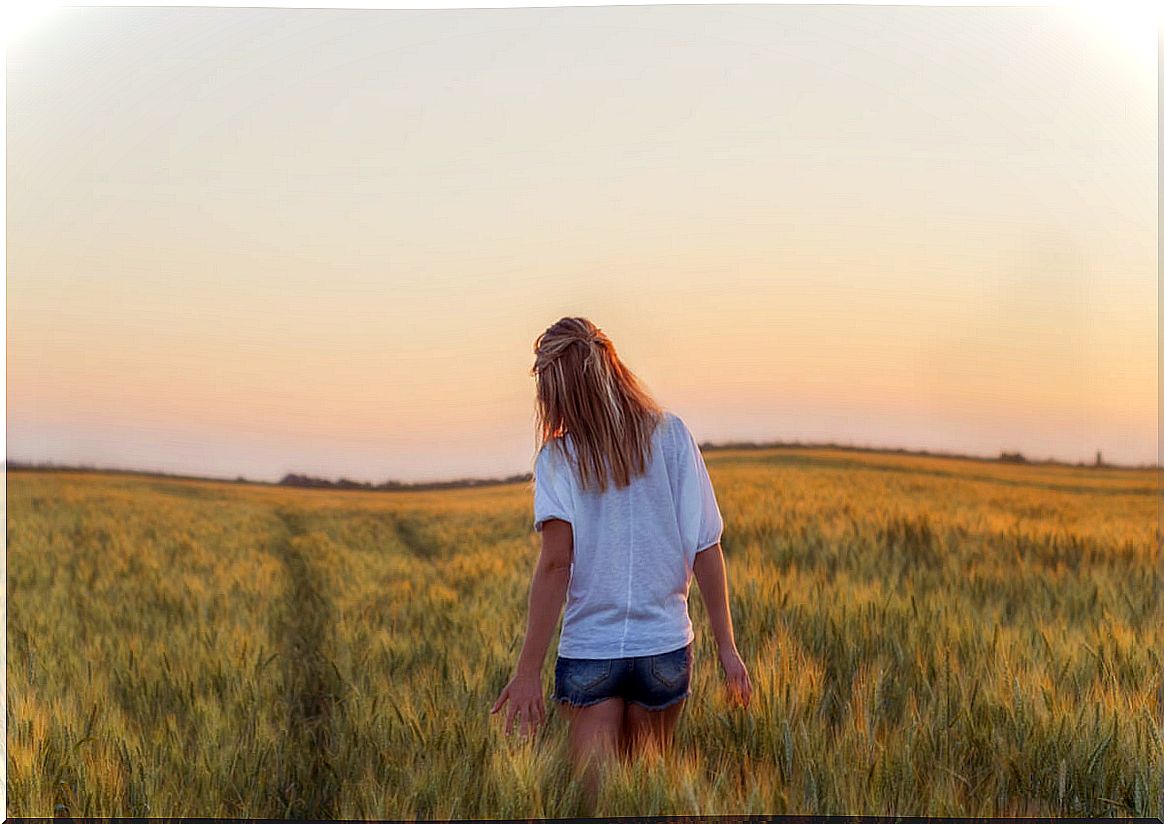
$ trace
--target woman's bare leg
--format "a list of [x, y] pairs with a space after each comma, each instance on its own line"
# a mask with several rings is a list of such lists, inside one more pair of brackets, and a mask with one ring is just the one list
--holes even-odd
[[558, 704], [570, 723], [568, 736], [571, 762], [576, 776], [581, 776], [585, 791], [588, 811], [593, 814], [601, 788], [601, 774], [607, 759], [617, 754], [622, 745], [621, 740], [625, 701], [620, 697], [615, 697], [584, 707], [573, 707], [566, 703]]

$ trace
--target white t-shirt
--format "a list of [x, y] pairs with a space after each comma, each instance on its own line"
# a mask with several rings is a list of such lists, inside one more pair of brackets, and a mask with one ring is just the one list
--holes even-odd
[[594, 489], [582, 490], [574, 469], [560, 453], [559, 443], [576, 455], [570, 434], [546, 444], [539, 452], [534, 467], [534, 529], [540, 531], [544, 522], [552, 517], [572, 523], [573, 560], [557, 654], [569, 658], [614, 658], [646, 656], [676, 650], [694, 640], [687, 604], [696, 553], [720, 542], [723, 523], [708, 473], [697, 443], [680, 417], [667, 411], [652, 435], [652, 451], [644, 474], [634, 477], [628, 486], [618, 490], [610, 480], [605, 493]]

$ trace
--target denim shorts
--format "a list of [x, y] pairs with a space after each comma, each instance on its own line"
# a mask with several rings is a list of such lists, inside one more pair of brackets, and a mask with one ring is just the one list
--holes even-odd
[[580, 707], [587, 706], [612, 697], [622, 697], [628, 702], [638, 704], [652, 710], [661, 710], [689, 696], [693, 656], [693, 643], [676, 650], [649, 656], [606, 659], [556, 658], [553, 700]]

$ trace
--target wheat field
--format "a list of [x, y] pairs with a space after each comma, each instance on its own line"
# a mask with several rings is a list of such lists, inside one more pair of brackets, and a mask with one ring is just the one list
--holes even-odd
[[[539, 550], [528, 483], [428, 492], [330, 491], [122, 474], [12, 471], [8, 472], [7, 800], [10, 815], [386, 818], [562, 817], [581, 814], [582, 797], [565, 760], [565, 722], [548, 701], [557, 636], [544, 663], [549, 721], [534, 739], [506, 738], [503, 719], [488, 710], [511, 674], [524, 633], [529, 579]], [[780, 448], [705, 452], [725, 521], [724, 546], [738, 646], [751, 672], [755, 694], [747, 712], [728, 707], [697, 585], [690, 593], [697, 648], [692, 690], [667, 759], [614, 768], [599, 803], [602, 815], [789, 813], [829, 814], [1161, 816], [1164, 795], [1163, 650], [1157, 472], [1008, 463], [834, 449]]]

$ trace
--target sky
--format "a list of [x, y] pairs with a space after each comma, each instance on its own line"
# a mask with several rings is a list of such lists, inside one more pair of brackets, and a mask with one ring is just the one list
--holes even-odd
[[534, 449], [533, 340], [560, 316], [582, 315], [597, 323], [658, 401], [683, 417], [699, 441], [790, 440], [1092, 462], [1157, 462], [1157, 50], [1129, 21], [1068, 7], [663, 5], [429, 10], [113, 7], [63, 9], [9, 46], [7, 58], [7, 458], [270, 480], [289, 472], [381, 482], [503, 476], [531, 470]]

